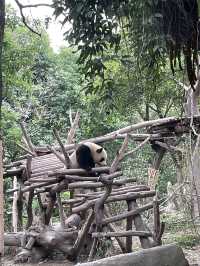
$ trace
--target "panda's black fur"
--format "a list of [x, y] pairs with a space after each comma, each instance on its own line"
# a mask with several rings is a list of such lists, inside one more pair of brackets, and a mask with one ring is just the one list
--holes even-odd
[[96, 166], [96, 164], [100, 166], [106, 166], [107, 164], [106, 160], [107, 158], [107, 153], [105, 149], [99, 145], [96, 144], [91, 142], [86, 142], [84, 143], [79, 145], [74, 152], [70, 155], [71, 167], [77, 169], [77, 168], [81, 168], [86, 170], [89, 171]]
[[77, 148], [76, 153], [76, 158], [78, 163], [80, 167], [81, 168], [86, 169], [84, 170], [90, 171], [92, 167], [93, 168], [95, 167], [95, 163], [93, 158], [92, 155], [91, 151], [89, 147], [83, 144], [84, 145], [81, 145]]

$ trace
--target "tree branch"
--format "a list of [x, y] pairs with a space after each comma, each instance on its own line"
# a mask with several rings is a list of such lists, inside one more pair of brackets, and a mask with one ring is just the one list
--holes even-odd
[[131, 155], [141, 148], [149, 141], [151, 137], [149, 135], [144, 141], [139, 144], [136, 148], [124, 154], [122, 159], [124, 159], [126, 157]]
[[44, 3], [36, 4], [31, 4], [25, 5], [21, 4], [18, 0], [15, 0], [15, 1], [19, 8], [22, 19], [22, 20], [24, 24], [32, 33], [36, 34], [41, 37], [41, 33], [40, 33], [36, 31], [31, 27], [30, 27], [26, 21], [25, 14], [24, 16], [23, 9], [26, 8], [30, 8], [35, 7], [33, 8], [44, 6], [48, 7], [52, 7], [52, 5]]

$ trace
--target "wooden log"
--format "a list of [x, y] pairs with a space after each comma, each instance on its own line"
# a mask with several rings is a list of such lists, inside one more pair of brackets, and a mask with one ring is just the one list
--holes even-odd
[[176, 118], [174, 117], [169, 117], [167, 118], [158, 119], [154, 120], [146, 121], [131, 125], [118, 130], [110, 133], [108, 134], [121, 134], [128, 133], [141, 128], [148, 127], [154, 125], [154, 126], [156, 125], [160, 125], [160, 124], [172, 122], [176, 120]]
[[35, 242], [35, 238], [34, 237], [30, 237], [28, 241], [28, 243], [27, 243], [25, 248], [29, 250], [31, 250]]
[[[107, 199], [105, 203], [115, 202], [117, 201], [128, 200], [132, 200], [140, 198], [153, 197], [155, 195], [155, 191], [149, 191], [147, 192], [135, 192], [119, 195], [115, 196], [111, 196]], [[87, 210], [89, 208], [94, 207], [92, 206], [96, 203], [96, 199], [92, 200], [91, 200], [85, 203], [80, 206], [76, 207], [72, 209], [72, 212], [75, 213], [81, 212]], [[127, 212], [130, 213], [132, 212]], [[152, 207], [152, 204], [151, 205]]]
[[95, 238], [94, 239], [92, 243], [91, 249], [88, 257], [88, 262], [92, 261], [93, 258], [96, 252], [96, 251], [98, 240], [99, 239]]
[[29, 185], [28, 186], [32, 184], [33, 183], [45, 183], [55, 181], [59, 182], [60, 180], [60, 178], [49, 178], [45, 177], [45, 176], [44, 174], [43, 178], [33, 178], [27, 181], [26, 180], [24, 184], [25, 186]]
[[17, 142], [17, 146], [27, 153], [29, 154], [27, 155], [35, 156], [35, 153], [34, 153], [27, 148], [22, 145], [18, 143]]
[[64, 169], [64, 164], [58, 163], [60, 164], [56, 164], [50, 165], [47, 163], [48, 164], [44, 167], [32, 169], [32, 173], [31, 177], [32, 177], [37, 174], [39, 173], [41, 174], [39, 175], [44, 174], [51, 171], [58, 171], [60, 168], [61, 170]]
[[[177, 121], [178, 120], [174, 117], [167, 117], [169, 118], [165, 118], [153, 120], [142, 122], [132, 125], [125, 127], [115, 131], [111, 132], [108, 134], [103, 136], [87, 139], [80, 142], [78, 143], [81, 144], [85, 142], [88, 142], [101, 143], [117, 139], [124, 139], [125, 137], [126, 136], [122, 134], [126, 134], [131, 132], [140, 128], [148, 127], [152, 125], [159, 125], [165, 123]], [[68, 151], [74, 149], [76, 149], [75, 148], [77, 144], [68, 144], [70, 145], [65, 145], [65, 150]], [[58, 146], [53, 147], [57, 150], [59, 150], [60, 147]], [[38, 149], [45, 149], [45, 147], [38, 147]], [[159, 134], [155, 134], [156, 138]], [[146, 137], [147, 136], [144, 136], [144, 140]], [[134, 134], [132, 134], [133, 136], [134, 138]], [[138, 135], [137, 133], [136, 138]]]
[[[53, 180], [45, 183], [31, 184], [31, 185], [26, 187], [21, 190], [22, 193], [30, 191], [34, 189], [39, 188], [50, 185], [50, 184], [54, 184], [58, 183], [57, 179], [55, 179]], [[19, 188], [15, 189], [11, 189], [6, 192], [8, 193], [12, 193], [16, 191], [19, 191]]]
[[[55, 155], [60, 162], [64, 165], [65, 165], [66, 161], [65, 162], [65, 157], [64, 159], [62, 153], [61, 155], [59, 151], [55, 151], [57, 150], [55, 148], [50, 146], [49, 144], [48, 146], [47, 146], [52, 153], [55, 154]], [[51, 162], [52, 164], [52, 161]]]
[[135, 231], [129, 230], [129, 231], [113, 232], [102, 232], [92, 233], [92, 237], [95, 238], [112, 237], [127, 237], [131, 236], [131, 237], [135, 236], [142, 237], [152, 237], [152, 233], [151, 232], [143, 231]]
[[[70, 181], [98, 181], [99, 177], [91, 177], [93, 176], [89, 177], [82, 176], [70, 175], [65, 175], [63, 178]], [[27, 182], [25, 182], [25, 184], [30, 185], [30, 183], [34, 183], [47, 182], [52, 181], [57, 179], [59, 182], [60, 178], [53, 177], [49, 178], [46, 178], [48, 177], [44, 175], [44, 177], [36, 178], [37, 177], [29, 179], [29, 181]], [[114, 174], [115, 177], [118, 177], [122, 175], [122, 172], [120, 171]]]
[[20, 161], [15, 161], [17, 162], [13, 162], [11, 163], [6, 165], [5, 163], [4, 168], [5, 169], [7, 169], [5, 170], [15, 167], [23, 165], [22, 164], [22, 162]]
[[[143, 189], [145, 188], [132, 188], [128, 189], [128, 187], [126, 190], [118, 191], [114, 191], [113, 189], [110, 195], [111, 196], [113, 196], [125, 194], [135, 192], [140, 192], [149, 191], [149, 188]], [[103, 196], [103, 193], [97, 194], [95, 193], [97, 192], [93, 193], [93, 195], [89, 194], [91, 195], [85, 195], [85, 197], [87, 200], [98, 199], [102, 194]], [[82, 195], [84, 195], [83, 193]]]
[[157, 197], [157, 195], [154, 199], [153, 204], [154, 221], [154, 232], [153, 237], [154, 241], [154, 245], [158, 245], [156, 246], [162, 245], [162, 236], [164, 232], [165, 224], [162, 222], [161, 224], [160, 218], [159, 203]]
[[24, 122], [20, 122], [20, 124], [22, 131], [23, 134], [27, 144], [28, 144], [28, 146], [31, 152], [36, 155], [35, 148], [33, 144], [32, 143], [30, 136], [29, 136], [25, 126]]
[[128, 140], [128, 136], [127, 134], [122, 145], [116, 156], [113, 161], [110, 169], [110, 173], [111, 173], [115, 172], [118, 167], [119, 164], [122, 159], [127, 148], [129, 139]]
[[34, 195], [34, 191], [33, 189], [29, 191], [27, 205], [27, 217], [28, 217], [26, 226], [26, 230], [32, 225], [33, 219], [33, 211], [32, 206]]
[[23, 193], [21, 191], [21, 187], [23, 186], [22, 179], [18, 179], [18, 184], [19, 182], [20, 187], [17, 200], [17, 204], [18, 220], [18, 228], [20, 231], [23, 227]]
[[68, 186], [68, 181], [64, 180], [62, 181], [58, 184], [53, 187], [49, 192], [49, 197], [48, 197], [49, 199], [47, 207], [45, 211], [45, 225], [48, 225], [50, 221], [53, 211], [56, 201], [56, 193], [58, 193], [67, 188]]
[[[18, 192], [15, 192], [13, 195], [12, 211], [12, 223], [13, 231], [16, 232], [18, 231], [18, 213], [17, 204]], [[16, 189], [18, 185], [17, 184], [17, 177], [14, 177], [13, 180], [13, 189]]]
[[[119, 247], [120, 247], [122, 252], [125, 253], [126, 253], [126, 247], [124, 241], [119, 237], [115, 237], [117, 242], [118, 242]], [[107, 224], [108, 229], [112, 232], [117, 232], [119, 231], [117, 227], [113, 224], [109, 223], [110, 224]], [[110, 218], [111, 216], [110, 211], [108, 206], [104, 206], [104, 212], [106, 216], [106, 217]]]
[[[70, 199], [72, 200], [74, 197], [74, 190], [70, 190]], [[72, 214], [72, 204], [70, 204], [69, 209], [69, 213]]]
[[110, 217], [112, 218], [107, 218], [103, 219], [103, 224], [106, 225], [106, 224], [115, 222], [125, 219], [130, 216], [134, 217], [135, 216], [145, 211], [153, 208], [153, 204], [151, 203], [138, 208], [138, 209], [130, 211], [131, 212], [125, 212], [121, 214], [114, 216]]
[[[95, 188], [104, 187], [104, 185], [100, 182], [88, 182], [84, 181], [86, 182], [77, 182], [69, 184], [69, 189], [82, 188]], [[121, 186], [127, 183], [134, 182], [137, 180], [135, 178], [129, 179], [131, 178], [124, 179], [126, 178], [122, 179], [121, 179], [113, 181], [113, 186]]]
[[[57, 163], [61, 163], [60, 161], [54, 153], [49, 153], [51, 154], [45, 155], [38, 157], [33, 158], [33, 166], [36, 167], [41, 166], [41, 167], [43, 166], [44, 167], [48, 162], [53, 164]], [[51, 148], [50, 146], [49, 148]]]
[[[116, 193], [120, 192], [118, 193], [125, 192], [123, 193], [133, 190], [133, 191], [136, 190], [135, 192], [144, 191], [148, 191], [151, 189], [147, 186], [143, 185], [132, 185], [123, 187], [117, 188], [115, 188], [113, 189], [111, 195], [113, 195], [112, 193]], [[95, 191], [95, 192], [84, 194], [78, 193], [77, 192], [76, 197], [84, 197], [86, 198], [95, 197], [102, 194], [104, 192], [100, 191]]]
[[[87, 171], [83, 169], [60, 169], [62, 170], [51, 171], [47, 172], [48, 177], [53, 177], [67, 175], [86, 175], [87, 173]], [[91, 169], [91, 173], [109, 173], [110, 167], [96, 167]], [[41, 173], [35, 173], [37, 174], [32, 174], [32, 178], [35, 177], [37, 177], [41, 175]]]
[[71, 251], [71, 258], [77, 258], [79, 255], [84, 245], [86, 238], [87, 235], [89, 231], [91, 225], [94, 218], [94, 212], [91, 210], [81, 230]]
[[74, 199], [63, 200], [62, 203], [64, 205], [71, 205], [79, 203], [84, 203], [85, 202], [85, 198], [76, 198], [78, 199], [74, 198], [76, 199], [72, 198]]
[[[39, 263], [40, 259], [46, 257], [55, 250], [62, 252], [66, 255], [70, 254], [73, 244], [79, 233], [75, 230], [55, 230], [51, 227], [45, 227], [43, 228], [36, 228], [31, 230], [27, 232], [27, 241], [24, 246], [25, 248], [15, 257], [15, 261], [19, 263], [26, 262], [32, 262]], [[14, 246], [20, 246], [23, 235], [25, 235], [21, 233], [15, 234], [14, 235], [10, 233], [4, 235], [5, 241], [5, 245]], [[40, 256], [42, 251], [42, 257]]]
[[60, 165], [64, 167], [64, 163], [57, 158], [52, 156], [46, 159], [43, 158], [43, 156], [38, 158], [42, 159], [40, 161], [36, 161], [36, 158], [33, 159], [33, 161], [32, 165], [33, 171], [38, 169], [39, 168], [44, 168]]
[[126, 157], [127, 157], [133, 154], [140, 149], [148, 142], [149, 142], [150, 138], [150, 136], [148, 137], [141, 143], [135, 148], [133, 150], [129, 151], [128, 152], [124, 154], [123, 159]]
[[189, 266], [188, 262], [187, 261], [181, 248], [175, 245], [163, 245], [165, 246], [161, 246], [139, 251], [133, 253], [123, 254], [107, 258], [101, 259], [97, 261], [94, 261], [90, 263], [89, 262], [75, 265], [78, 266], [131, 266], [165, 266], [163, 265], [170, 266]]
[[30, 179], [31, 177], [31, 169], [32, 161], [32, 157], [30, 154], [27, 158], [26, 165], [26, 173], [27, 179]]
[[[121, 249], [122, 253], [126, 253], [126, 249], [124, 241], [122, 241], [122, 239], [120, 237], [116, 236], [115, 237], [118, 244]], [[110, 223], [107, 225], [107, 226], [111, 232], [114, 232], [112, 233], [118, 232], [118, 228], [116, 228], [116, 226]]]
[[4, 242], [5, 246], [13, 246], [20, 247], [21, 245], [21, 240], [24, 234], [24, 232], [15, 232], [11, 233], [4, 233]]
[[[126, 249], [127, 253], [132, 252], [132, 235], [128, 235], [130, 236], [127, 236], [126, 241]], [[134, 217], [131, 216], [127, 217], [126, 225], [126, 229], [127, 231], [131, 231], [132, 229], [133, 222], [133, 218]], [[132, 210], [132, 206], [131, 201], [127, 201], [128, 211], [128, 212]]]
[[68, 154], [66, 150], [65, 149], [64, 144], [63, 144], [61, 139], [59, 135], [59, 133], [54, 127], [53, 131], [54, 135], [56, 138], [59, 144], [63, 154], [64, 155], [65, 163], [66, 168], [69, 169], [71, 165], [71, 162]]
[[80, 112], [77, 112], [75, 117], [74, 121], [71, 121], [71, 127], [68, 133], [67, 138], [67, 144], [70, 144], [74, 142], [74, 137], [76, 132], [76, 128], [77, 129], [80, 118]]
[[18, 176], [19, 175], [24, 171], [25, 167], [26, 166], [20, 166], [19, 168], [15, 169], [9, 169], [4, 172], [4, 175], [3, 173], [4, 178], [9, 177]]
[[65, 226], [65, 216], [63, 207], [60, 195], [59, 191], [56, 195], [57, 199], [57, 203], [59, 211], [60, 222], [62, 227], [64, 228]]
[[[146, 227], [143, 221], [140, 213], [138, 213], [138, 214], [134, 216], [133, 220], [135, 227], [137, 231], [145, 231], [146, 229]], [[140, 236], [140, 241], [142, 249], [143, 248], [148, 248], [152, 247], [152, 245], [148, 237], [144, 236]], [[139, 208], [137, 203], [136, 200], [134, 200], [130, 202], [131, 207], [132, 211], [137, 211], [138, 209]]]

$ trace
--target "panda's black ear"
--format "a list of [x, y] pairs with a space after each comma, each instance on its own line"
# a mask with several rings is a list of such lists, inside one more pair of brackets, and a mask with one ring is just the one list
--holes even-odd
[[101, 153], [103, 149], [104, 148], [100, 148], [96, 150], [97, 153]]

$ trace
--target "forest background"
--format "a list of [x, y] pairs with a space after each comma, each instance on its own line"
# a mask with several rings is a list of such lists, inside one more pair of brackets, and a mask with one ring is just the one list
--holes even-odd
[[[79, 128], [77, 132], [77, 140], [102, 135], [127, 125], [136, 123], [142, 120], [148, 120], [170, 116], [184, 117], [184, 109], [185, 93], [182, 84], [187, 82], [186, 72], [177, 68], [175, 77], [170, 68], [170, 62], [163, 36], [158, 36], [153, 26], [155, 17], [146, 16], [145, 1], [135, 2], [137, 12], [132, 22], [131, 34], [124, 26], [117, 29], [118, 33], [112, 36], [113, 42], [109, 40], [110, 46], [103, 54], [101, 46], [95, 48], [96, 56], [93, 61], [86, 62], [80, 46], [62, 47], [57, 54], [51, 49], [46, 29], [48, 25], [48, 19], [33, 21], [30, 17], [28, 21], [31, 26], [37, 24], [37, 28], [42, 34], [42, 38], [29, 31], [11, 6], [6, 6], [6, 24], [3, 51], [4, 69], [3, 67], [4, 90], [2, 112], [2, 125], [4, 148], [4, 161], [8, 163], [15, 160], [24, 153], [20, 146], [22, 135], [19, 122], [24, 120], [34, 145], [52, 144], [56, 143], [52, 133], [52, 128], [57, 128], [64, 140], [70, 125], [70, 114], [75, 114], [77, 110], [81, 110], [81, 116]], [[154, 152], [148, 144], [132, 158], [127, 159], [123, 164], [127, 176], [136, 177], [139, 183], [146, 183], [148, 178], [147, 168], [151, 165]], [[162, 197], [166, 196], [168, 180], [174, 185], [177, 181], [177, 168], [172, 157], [168, 153], [160, 166], [158, 188]], [[6, 197], [6, 214], [5, 219], [7, 228], [11, 228], [11, 205]], [[109, 152], [109, 160], [113, 158], [120, 144], [117, 140], [114, 144], [104, 146]], [[189, 142], [189, 137], [184, 135], [179, 146], [183, 148]], [[12, 187], [12, 180], [6, 179], [5, 190]], [[120, 37], [121, 45], [117, 45]], [[127, 21], [120, 21], [121, 24]]]

